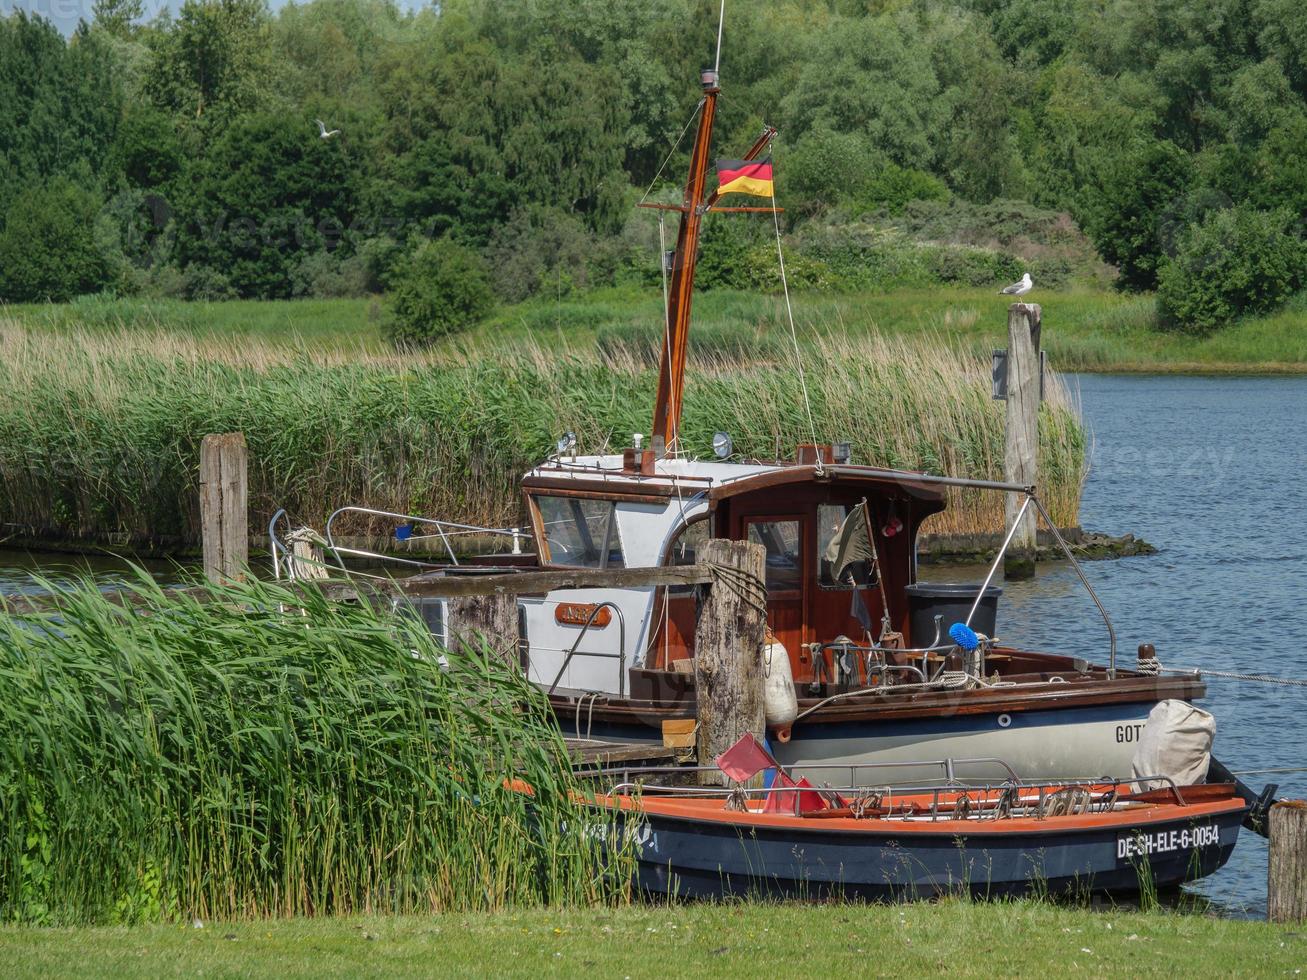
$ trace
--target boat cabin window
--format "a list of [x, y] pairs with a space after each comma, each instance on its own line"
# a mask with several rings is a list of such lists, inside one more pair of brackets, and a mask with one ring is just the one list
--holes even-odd
[[860, 505], [839, 505], [823, 504], [818, 507], [818, 583], [823, 589], [847, 590], [874, 585], [876, 581], [875, 559], [868, 534], [864, 508]]
[[544, 496], [535, 496], [535, 500], [544, 534], [549, 564], [593, 568], [624, 568], [624, 558], [615, 515], [615, 503], [603, 500]]
[[702, 519], [685, 526], [673, 540], [668, 550], [665, 564], [672, 566], [686, 566], [695, 564], [700, 550], [709, 539], [709, 520]]
[[799, 592], [802, 587], [802, 542], [801, 523], [797, 520], [761, 520], [748, 523], [748, 540], [763, 545], [766, 551], [765, 579], [768, 593]]

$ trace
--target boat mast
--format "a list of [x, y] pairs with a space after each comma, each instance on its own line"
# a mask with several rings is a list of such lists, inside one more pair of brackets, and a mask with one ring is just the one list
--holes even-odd
[[[704, 94], [699, 125], [691, 155], [689, 172], [681, 205], [644, 205], [681, 212], [675, 249], [670, 261], [670, 281], [667, 299], [665, 335], [661, 353], [659, 378], [652, 429], [652, 448], [657, 458], [678, 450], [685, 364], [702, 216], [715, 205], [719, 197], [717, 190], [705, 196], [716, 101], [720, 91], [717, 69], [705, 69], [700, 73]], [[754, 160], [766, 149], [777, 133], [773, 127], [765, 126], [762, 133], [744, 156], [744, 160]], [[729, 208], [724, 210], [767, 211], [771, 208]]]
[[652, 429], [652, 447], [657, 458], [669, 451], [676, 451], [682, 405], [684, 370], [701, 222], [704, 211], [705, 187], [717, 97], [720, 91], [717, 70], [705, 69], [700, 73], [704, 92], [698, 129], [692, 151], [689, 172], [682, 203], [677, 209], [681, 214], [675, 249], [670, 264], [670, 281], [667, 299], [665, 336], [661, 353], [659, 377]]

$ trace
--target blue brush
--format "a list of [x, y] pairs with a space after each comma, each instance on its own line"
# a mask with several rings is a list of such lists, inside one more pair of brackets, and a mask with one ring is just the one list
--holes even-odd
[[957, 622], [950, 627], [948, 632], [951, 639], [961, 648], [966, 651], [975, 650], [979, 645], [979, 638], [976, 632], [962, 622]]

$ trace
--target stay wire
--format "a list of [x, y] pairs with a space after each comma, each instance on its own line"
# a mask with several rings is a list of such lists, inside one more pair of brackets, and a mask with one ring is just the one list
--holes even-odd
[[[808, 424], [812, 443], [817, 444], [815, 428], [803, 363], [797, 339], [797, 332], [794, 319], [783, 254], [782, 241], [773, 183], [771, 199], [779, 267], [788, 321]], [[816, 455], [816, 470], [820, 475], [824, 468], [820, 454]]]
[[705, 100], [701, 98], [685, 125], [660, 165], [654, 177], [647, 188], [639, 203], [643, 204], [647, 199], [668, 163], [679, 147], [684, 138], [687, 131], [697, 118], [704, 105]]

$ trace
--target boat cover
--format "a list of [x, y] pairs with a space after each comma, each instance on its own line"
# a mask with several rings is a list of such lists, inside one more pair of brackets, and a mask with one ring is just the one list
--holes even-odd
[[[1209, 768], [1215, 732], [1215, 721], [1211, 714], [1183, 700], [1168, 699], [1158, 702], [1152, 709], [1145, 724], [1139, 744], [1132, 761], [1133, 777], [1156, 775], [1170, 777], [1179, 787], [1204, 783]], [[1140, 789], [1164, 788], [1164, 783], [1156, 782]]]

